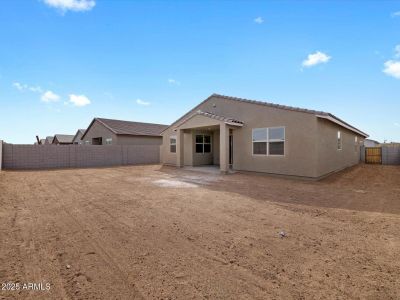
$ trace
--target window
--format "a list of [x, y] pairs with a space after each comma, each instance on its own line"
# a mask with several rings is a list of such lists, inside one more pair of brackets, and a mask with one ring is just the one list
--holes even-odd
[[358, 150], [358, 138], [359, 137], [355, 136], [355, 152], [359, 151]]
[[176, 136], [171, 136], [170, 139], [170, 152], [172, 153], [176, 153]]
[[211, 136], [209, 135], [196, 135], [195, 140], [195, 149], [196, 153], [210, 153], [211, 151]]
[[253, 129], [253, 135], [252, 139], [253, 143], [253, 154], [258, 155], [267, 155], [267, 128], [255, 128], [257, 129]]
[[105, 141], [106, 146], [107, 145], [111, 145], [112, 143], [112, 138], [106, 138]]
[[257, 128], [253, 129], [252, 139], [253, 145], [253, 155], [284, 155], [285, 141], [285, 127], [273, 127], [271, 128]]
[[338, 131], [337, 134], [337, 150], [342, 150], [342, 142], [341, 131]]
[[91, 142], [87, 140], [86, 142], [85, 140], [85, 144], [89, 145], [90, 143]]
[[92, 145], [101, 145], [103, 144], [102, 139], [102, 137], [98, 137], [96, 138], [92, 138]]

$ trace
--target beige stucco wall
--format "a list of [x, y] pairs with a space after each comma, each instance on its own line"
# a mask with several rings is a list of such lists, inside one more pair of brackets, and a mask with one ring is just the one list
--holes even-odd
[[91, 145], [93, 138], [101, 137], [104, 145], [107, 137], [112, 139], [112, 145], [161, 145], [162, 141], [162, 137], [154, 136], [140, 136], [120, 135], [116, 135], [110, 130], [98, 121], [95, 121], [84, 136], [83, 141], [89, 141]]
[[118, 135], [117, 138], [117, 144], [120, 145], [161, 145], [162, 141], [162, 137], [154, 136], [131, 136], [127, 135], [127, 136], [122, 135]]
[[[323, 119], [318, 119], [318, 157], [317, 176], [322, 176], [345, 168], [360, 163], [360, 145], [364, 142], [364, 137], [357, 134], [336, 124]], [[342, 150], [337, 150], [337, 132], [341, 131], [342, 141]], [[358, 142], [356, 146], [355, 139], [357, 135]]]
[[96, 120], [89, 129], [84, 136], [83, 141], [87, 142], [85, 141], [89, 141], [89, 144], [92, 144], [92, 140], [93, 138], [102, 137], [103, 141], [104, 144], [107, 137], [112, 139], [112, 145], [117, 145], [117, 136], [111, 131], [103, 125]]
[[[315, 177], [317, 164], [316, 159], [317, 149], [315, 140], [315, 136], [317, 132], [317, 122], [314, 115], [279, 109], [262, 105], [258, 105], [224, 99], [223, 98], [213, 97], [196, 109], [228, 117], [235, 118], [244, 122], [244, 127], [233, 130], [233, 142], [234, 146], [233, 169], [240, 170], [264, 172], [279, 174]], [[252, 128], [285, 126], [286, 135], [285, 152], [285, 156], [256, 156], [252, 155]], [[169, 152], [169, 136], [173, 133], [174, 126], [165, 131], [163, 135], [167, 145], [164, 142], [161, 148], [161, 162], [176, 165], [176, 155]], [[220, 124], [220, 121], [198, 115], [191, 119], [179, 128], [188, 128], [200, 126], [208, 126]], [[216, 134], [213, 140], [213, 149], [215, 152], [215, 142]], [[213, 163], [218, 163], [215, 159]], [[215, 158], [220, 155], [214, 155]]]
[[[244, 126], [240, 128], [234, 128], [232, 132], [233, 138], [233, 169], [240, 170], [262, 172], [277, 174], [316, 178], [336, 170], [358, 163], [360, 154], [354, 150], [354, 132], [342, 128], [343, 142], [343, 149], [341, 153], [336, 153], [336, 137], [338, 125], [328, 121], [322, 121], [312, 114], [284, 109], [226, 99], [218, 97], [212, 97], [195, 109], [223, 116], [234, 118], [244, 122]], [[252, 128], [276, 127], [285, 126], [285, 156], [260, 156], [252, 154]], [[169, 152], [169, 136], [176, 134], [173, 130], [180, 122], [163, 132], [163, 143], [161, 147], [161, 163], [176, 165], [176, 154]], [[220, 121], [198, 115], [185, 122], [180, 128], [204, 127], [218, 125]], [[216, 152], [217, 139], [219, 139], [218, 133], [214, 132], [213, 139], [213, 163], [218, 164]], [[196, 165], [196, 159], [192, 162]], [[185, 137], [185, 148], [187, 142]], [[361, 135], [358, 140], [362, 140]]]
[[75, 143], [79, 144], [83, 144], [83, 140], [82, 142], [81, 138], [83, 134], [82, 135], [81, 131], [78, 131], [73, 141], [74, 145]]

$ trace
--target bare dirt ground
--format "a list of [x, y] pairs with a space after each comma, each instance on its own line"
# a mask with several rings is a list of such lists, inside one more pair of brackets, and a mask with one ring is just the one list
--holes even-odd
[[[0, 172], [0, 282], [39, 283], [51, 283], [50, 291], [0, 291], [0, 299], [400, 299], [400, 168], [393, 166], [359, 166], [317, 182], [293, 180], [251, 174], [211, 175], [158, 166], [25, 172]], [[287, 237], [280, 237], [281, 230], [287, 233]]]

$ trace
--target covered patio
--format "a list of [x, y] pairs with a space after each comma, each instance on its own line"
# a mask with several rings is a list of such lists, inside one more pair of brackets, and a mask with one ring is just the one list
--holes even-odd
[[187, 166], [191, 167], [209, 165], [219, 165], [220, 171], [224, 173], [228, 172], [233, 162], [233, 131], [239, 129], [243, 126], [243, 122], [228, 117], [216, 115], [208, 112], [204, 112], [199, 110], [186, 119], [179, 123], [174, 129], [176, 133], [176, 155], [177, 161], [176, 165], [179, 167]]

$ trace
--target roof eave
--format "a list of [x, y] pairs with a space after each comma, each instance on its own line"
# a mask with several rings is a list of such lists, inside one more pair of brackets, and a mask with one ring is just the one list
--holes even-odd
[[320, 118], [328, 120], [345, 128], [360, 135], [365, 137], [365, 138], [369, 137], [369, 135], [361, 131], [356, 128], [351, 126], [340, 120], [336, 118], [331, 115], [316, 115], [317, 118]]

